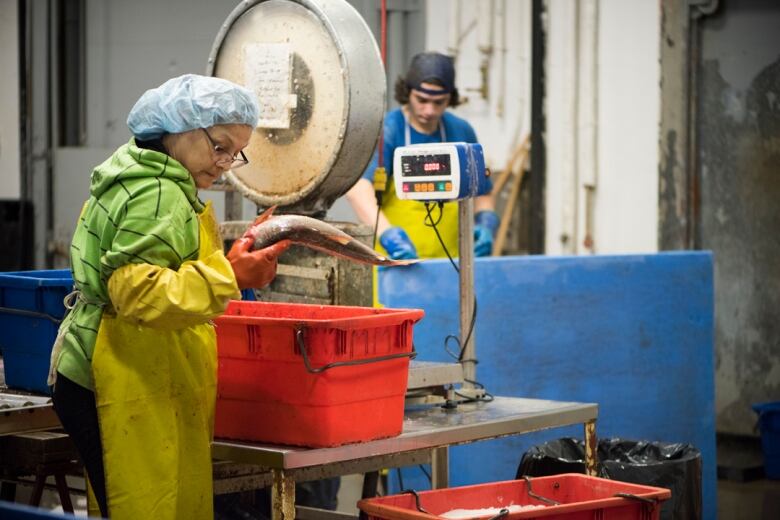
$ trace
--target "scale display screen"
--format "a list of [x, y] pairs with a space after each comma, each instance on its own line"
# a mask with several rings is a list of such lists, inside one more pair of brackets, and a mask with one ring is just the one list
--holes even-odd
[[393, 181], [397, 196], [403, 200], [430, 201], [440, 201], [459, 200], [488, 193], [490, 188], [481, 145], [477, 143], [451, 142], [453, 143], [426, 143], [397, 147], [393, 155]]
[[448, 176], [451, 174], [451, 159], [449, 154], [435, 154], [433, 155], [408, 155], [401, 158], [402, 175], [406, 177]]

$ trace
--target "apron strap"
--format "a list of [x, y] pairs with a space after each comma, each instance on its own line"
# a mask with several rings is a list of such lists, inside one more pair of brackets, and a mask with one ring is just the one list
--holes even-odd
[[[404, 118], [405, 126], [405, 146], [411, 145], [411, 127], [406, 112], [402, 109], [401, 111]], [[443, 119], [443, 115], [439, 122], [439, 131], [441, 142], [447, 142], [447, 138], [446, 131], [444, 127]]]

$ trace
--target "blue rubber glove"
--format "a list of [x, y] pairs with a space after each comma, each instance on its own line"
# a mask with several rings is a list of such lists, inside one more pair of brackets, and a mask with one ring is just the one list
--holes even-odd
[[494, 238], [499, 226], [499, 216], [493, 211], [485, 210], [477, 213], [474, 218], [475, 227], [474, 228], [474, 254], [478, 257], [488, 256], [492, 253]]
[[391, 259], [396, 260], [417, 259], [418, 255], [414, 245], [405, 231], [399, 227], [390, 227], [380, 237], [380, 243], [387, 252]]

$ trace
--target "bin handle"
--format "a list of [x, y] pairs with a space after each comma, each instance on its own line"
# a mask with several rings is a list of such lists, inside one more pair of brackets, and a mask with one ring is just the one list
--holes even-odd
[[407, 489], [400, 492], [404, 494], [408, 493], [413, 495], [415, 499], [415, 505], [418, 511], [429, 515], [433, 514], [423, 508], [421, 504], [421, 500], [419, 494], [413, 489]]
[[489, 520], [498, 520], [508, 515], [510, 510], [506, 508], [502, 508], [496, 515], [488, 519]]
[[413, 359], [418, 354], [415, 352], [401, 353], [382, 356], [372, 358], [330, 363], [316, 368], [312, 367], [309, 360], [304, 341], [304, 328], [296, 328], [296, 341], [302, 355], [305, 367], [309, 373], [316, 374], [321, 373], [328, 369], [343, 366], [351, 366], [367, 364], [401, 358], [407, 357]]
[[652, 505], [656, 505], [657, 500], [628, 493], [619, 492], [614, 494], [615, 498], [616, 497], [624, 498], [641, 502]]
[[59, 324], [63, 321], [48, 314], [27, 310], [11, 308], [4, 307], [0, 307], [0, 312], [35, 318], [44, 318], [49, 320], [57, 324]]
[[527, 486], [527, 494], [531, 497], [541, 501], [549, 505], [561, 505], [558, 501], [544, 497], [533, 492], [531, 483], [531, 479], [527, 476], [523, 476]]

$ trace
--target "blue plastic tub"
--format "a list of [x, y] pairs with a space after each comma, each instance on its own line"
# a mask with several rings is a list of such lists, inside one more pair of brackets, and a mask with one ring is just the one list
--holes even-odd
[[764, 464], [766, 477], [769, 479], [780, 480], [780, 401], [754, 404], [753, 409], [759, 416], [758, 420], [761, 434], [762, 447], [764, 456]]
[[47, 393], [49, 389], [46, 383], [49, 366], [51, 350], [60, 323], [65, 313], [63, 299], [72, 289], [73, 281], [69, 270], [47, 270], [43, 271], [12, 272], [0, 273], [0, 351], [2, 351], [6, 386], [12, 388]]

